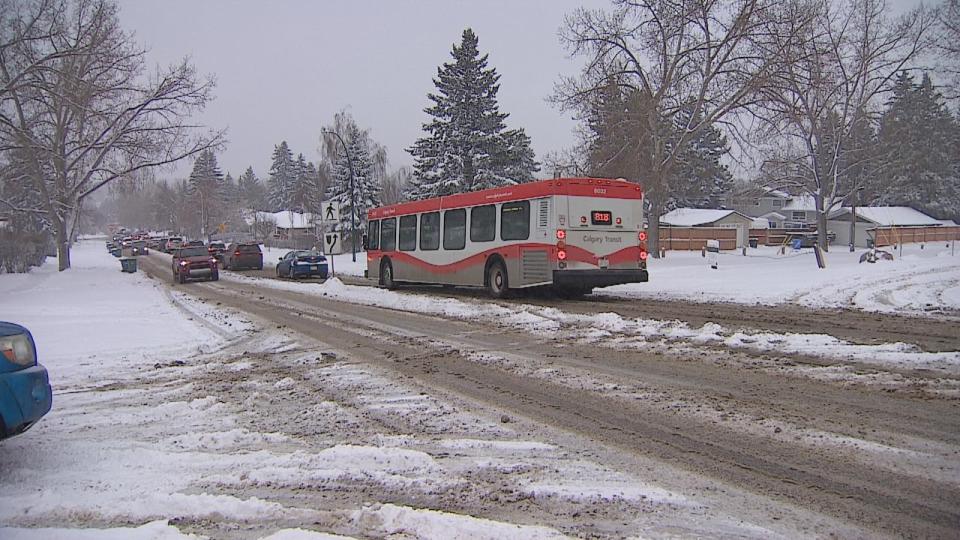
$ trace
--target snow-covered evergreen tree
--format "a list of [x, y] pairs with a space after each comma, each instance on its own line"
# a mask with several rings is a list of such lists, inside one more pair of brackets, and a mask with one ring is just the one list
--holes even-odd
[[208, 150], [200, 153], [195, 161], [187, 183], [188, 194], [194, 203], [194, 208], [199, 216], [199, 233], [208, 235], [211, 231], [211, 224], [216, 223], [217, 215], [222, 203], [221, 197], [223, 186], [223, 174], [218, 167], [215, 154]]
[[[709, 125], [692, 137], [678, 155], [676, 169], [673, 175], [674, 179], [670, 183], [670, 194], [667, 205], [667, 209], [682, 207], [705, 208], [719, 208], [733, 186], [733, 177], [726, 165], [720, 159], [730, 151], [726, 137], [713, 125]], [[677, 132], [682, 132], [688, 124], [698, 124], [701, 120], [698, 114], [691, 119], [692, 111], [686, 110], [674, 117]]]
[[299, 154], [294, 164], [294, 180], [291, 186], [291, 201], [290, 208], [297, 211], [314, 213], [319, 211], [320, 206], [323, 195], [320, 191], [319, 176], [316, 168], [313, 163], [306, 160], [303, 154]]
[[242, 207], [247, 210], [266, 210], [268, 206], [266, 188], [254, 172], [252, 167], [248, 167], [244, 173], [239, 177], [238, 186], [239, 195]]
[[272, 156], [272, 162], [268, 182], [268, 198], [273, 210], [290, 210], [293, 205], [294, 184], [296, 180], [296, 163], [293, 159], [293, 155], [286, 141], [282, 141], [275, 149]]
[[427, 134], [407, 150], [414, 158], [414, 179], [407, 193], [410, 198], [419, 199], [529, 181], [539, 168], [530, 146], [530, 138], [521, 130], [507, 131], [504, 121], [508, 115], [499, 111], [497, 97], [499, 76], [494, 68], [488, 68], [488, 55], [479, 56], [477, 35], [469, 28], [463, 32], [460, 45], [454, 45], [452, 52], [453, 62], [443, 64], [434, 83], [438, 91], [427, 95], [432, 104], [424, 111], [433, 118], [422, 127]]
[[902, 73], [897, 78], [892, 96], [880, 121], [879, 138], [880, 146], [888, 163], [884, 170], [882, 186], [875, 194], [876, 202], [891, 205], [908, 205], [940, 218], [960, 219], [960, 176], [957, 169], [960, 126], [946, 107], [944, 98], [934, 87], [926, 73], [918, 85], [910, 74]]
[[[340, 207], [340, 222], [336, 230], [350, 231], [352, 225], [351, 214], [355, 216], [355, 224], [358, 232], [365, 226], [367, 209], [381, 205], [381, 180], [376, 173], [376, 168], [371, 153], [371, 143], [368, 132], [359, 129], [353, 121], [345, 125], [344, 133], [340, 134], [347, 146], [349, 157], [341, 149], [335, 155], [333, 162], [333, 179], [327, 191], [327, 200], [338, 202]], [[351, 200], [351, 164], [353, 176], [353, 200]]]

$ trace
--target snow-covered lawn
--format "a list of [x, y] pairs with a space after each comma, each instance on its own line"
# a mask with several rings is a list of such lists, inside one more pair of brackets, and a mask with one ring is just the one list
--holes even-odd
[[621, 285], [598, 290], [599, 294], [639, 298], [679, 299], [706, 302], [716, 301], [755, 304], [795, 304], [823, 308], [847, 307], [871, 311], [929, 313], [960, 311], [960, 245], [955, 249], [940, 243], [924, 245], [909, 244], [894, 252], [895, 260], [873, 263], [858, 263], [864, 249], [851, 253], [843, 247], [835, 247], [826, 255], [826, 269], [818, 269], [812, 249], [795, 252], [789, 249], [781, 256], [777, 248], [767, 247], [747, 250], [747, 257], [738, 252], [721, 252], [716, 270], [700, 252], [669, 251], [663, 259], [649, 261], [650, 279], [649, 283]]

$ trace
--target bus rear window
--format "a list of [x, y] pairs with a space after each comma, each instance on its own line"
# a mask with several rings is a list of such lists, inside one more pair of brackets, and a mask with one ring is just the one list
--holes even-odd
[[501, 208], [501, 240], [525, 240], [529, 238], [530, 205], [528, 201], [521, 201], [517, 202], [504, 203]]
[[396, 248], [396, 218], [389, 218], [381, 221], [381, 236], [380, 247], [382, 251], [394, 251]]

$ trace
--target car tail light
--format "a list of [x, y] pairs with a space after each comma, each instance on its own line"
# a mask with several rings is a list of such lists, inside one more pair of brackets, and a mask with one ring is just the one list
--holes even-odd
[[236, 256], [238, 256], [242, 253], [239, 251], [235, 251], [234, 254]]
[[213, 266], [216, 266], [217, 262], [218, 262], [216, 258], [212, 258], [211, 257], [210, 262]]
[[0, 337], [0, 354], [8, 361], [21, 366], [32, 366], [35, 362], [35, 354], [31, 343], [28, 337], [23, 334], [19, 335]]
[[180, 264], [182, 266], [188, 266], [189, 264], [189, 262], [187, 261], [180, 261], [179, 265]]
[[559, 249], [557, 255], [557, 256], [560, 261], [564, 261], [567, 257], [567, 254], [565, 250], [561, 249]]

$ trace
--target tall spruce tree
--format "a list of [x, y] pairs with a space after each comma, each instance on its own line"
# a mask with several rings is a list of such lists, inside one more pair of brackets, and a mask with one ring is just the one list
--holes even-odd
[[238, 180], [238, 186], [239, 196], [243, 209], [260, 211], [266, 209], [269, 205], [267, 199], [267, 194], [266, 189], [263, 184], [253, 171], [252, 167], [248, 167]]
[[277, 211], [284, 210], [291, 210], [293, 205], [294, 184], [296, 180], [296, 165], [291, 151], [286, 141], [282, 141], [275, 149], [272, 156], [272, 162], [268, 182], [268, 194], [269, 202], [273, 210]]
[[[719, 208], [733, 186], [733, 177], [726, 165], [720, 159], [730, 151], [726, 138], [714, 125], [708, 125], [689, 139], [678, 156], [677, 166], [670, 184], [670, 196], [667, 207]], [[676, 132], [682, 132], [686, 125], [695, 125], [702, 121], [701, 116], [688, 108], [674, 118]]]
[[[333, 159], [333, 179], [327, 191], [327, 200], [339, 203], [340, 209], [340, 221], [335, 230], [348, 231], [355, 224], [358, 232], [365, 226], [367, 210], [381, 205], [381, 179], [377, 177], [375, 165], [371, 155], [371, 146], [377, 146], [370, 139], [368, 132], [360, 129], [354, 122], [348, 122], [344, 128], [345, 132], [340, 134], [347, 146], [349, 157], [339, 148]], [[351, 164], [353, 177], [353, 190], [351, 193]], [[344, 245], [348, 244], [346, 235], [344, 237]]]
[[200, 153], [195, 161], [187, 183], [188, 194], [194, 202], [194, 209], [199, 217], [197, 223], [200, 234], [211, 234], [211, 224], [216, 222], [218, 212], [221, 206], [221, 197], [223, 190], [223, 174], [218, 167], [215, 155], [210, 149]]
[[934, 87], [926, 73], [918, 85], [910, 74], [902, 73], [897, 78], [892, 96], [880, 121], [879, 142], [888, 163], [882, 175], [882, 187], [876, 191], [876, 203], [896, 205], [908, 205], [940, 218], [960, 219], [960, 177], [957, 170], [958, 137], [960, 137], [960, 127], [947, 108], [943, 97]]
[[530, 140], [523, 130], [507, 130], [504, 121], [509, 115], [500, 112], [497, 100], [499, 76], [494, 68], [488, 68], [488, 55], [479, 56], [477, 35], [469, 28], [463, 31], [460, 45], [454, 45], [452, 52], [453, 62], [442, 64], [434, 81], [438, 92], [427, 94], [432, 105], [423, 111], [433, 118], [422, 127], [427, 134], [407, 150], [414, 158], [414, 180], [406, 193], [409, 198], [419, 199], [530, 181], [539, 168], [530, 145]]

